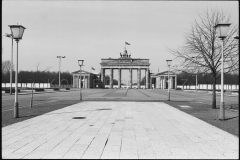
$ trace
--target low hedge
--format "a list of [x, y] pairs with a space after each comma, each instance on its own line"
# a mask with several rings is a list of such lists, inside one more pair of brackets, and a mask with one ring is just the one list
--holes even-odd
[[[10, 89], [5, 89], [5, 93], [10, 93]], [[15, 91], [15, 88], [12, 88], [12, 93], [16, 92]], [[19, 92], [22, 90], [18, 89], [18, 93]]]
[[70, 88], [66, 88], [66, 90], [70, 90]]
[[59, 91], [59, 88], [54, 88], [54, 91]]
[[44, 88], [35, 88], [35, 91], [38, 92], [40, 91], [44, 91]]

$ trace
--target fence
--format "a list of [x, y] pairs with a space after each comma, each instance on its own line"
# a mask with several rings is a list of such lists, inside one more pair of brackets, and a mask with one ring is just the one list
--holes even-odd
[[[58, 88], [59, 86], [58, 84], [54, 84], [56, 85], [52, 84], [50, 86], [50, 83], [35, 83], [33, 87], [34, 88]], [[18, 83], [18, 87], [21, 88], [30, 88], [32, 87], [31, 85], [33, 84], [29, 83]], [[10, 83], [2, 83], [2, 88], [9, 87], [10, 87]], [[70, 88], [73, 86], [71, 85], [61, 85], [61, 88]], [[12, 83], [12, 87], [14, 88], [15, 87], [15, 83]]]

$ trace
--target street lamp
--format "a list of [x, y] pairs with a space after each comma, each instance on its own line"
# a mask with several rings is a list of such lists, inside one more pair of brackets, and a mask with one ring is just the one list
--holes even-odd
[[26, 28], [21, 25], [9, 25], [12, 35], [11, 33], [13, 40], [14, 38], [17, 44], [17, 48], [16, 63], [15, 81], [15, 95], [14, 112], [14, 118], [18, 118], [19, 117], [18, 106], [18, 43], [20, 39], [21, 41], [24, 31]]
[[78, 63], [80, 67], [80, 86], [79, 84], [80, 88], [80, 101], [82, 101], [82, 97], [81, 88], [81, 68], [83, 65], [84, 60], [78, 60]]
[[[198, 73], [196, 70], [196, 87], [195, 86], [196, 93], [197, 91], [198, 82], [197, 79], [197, 73]], [[191, 57], [194, 58], [196, 59], [196, 66], [197, 64], [197, 57]], [[198, 67], [196, 67], [196, 69], [197, 70]]]
[[11, 55], [11, 60], [10, 73], [10, 95], [12, 95], [12, 77], [13, 63], [13, 39], [12, 34], [5, 33], [5, 35], [3, 35], [12, 39]]
[[57, 56], [58, 59], [59, 57], [59, 93], [60, 91], [61, 82], [60, 79], [60, 70], [61, 58], [65, 58], [65, 56]]
[[[239, 41], [239, 36], [236, 36], [233, 38]], [[238, 93], [238, 107], [239, 105], [239, 91]], [[239, 53], [239, 48], [238, 50], [238, 55]], [[238, 44], [238, 46], [239, 46], [239, 45]], [[238, 109], [238, 111], [239, 111], [239, 110]]]
[[224, 45], [223, 47], [224, 43], [224, 38], [228, 37], [227, 36], [227, 33], [228, 29], [231, 24], [217, 24], [215, 27], [216, 30], [218, 34], [218, 36], [222, 41], [222, 46], [221, 61], [222, 65], [221, 63], [221, 94], [220, 111], [219, 120], [224, 120], [225, 118], [225, 111], [224, 96], [223, 92], [224, 88], [224, 65], [223, 61], [224, 55], [223, 56]]
[[170, 101], [170, 85], [169, 72], [172, 60], [166, 60], [167, 62], [168, 68], [169, 66], [168, 73], [168, 101]]

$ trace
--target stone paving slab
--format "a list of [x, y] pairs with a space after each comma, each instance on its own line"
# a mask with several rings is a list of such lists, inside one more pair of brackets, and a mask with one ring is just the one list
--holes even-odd
[[86, 101], [77, 104], [53, 111], [37, 117], [13, 124], [2, 128], [2, 158], [45, 159], [96, 159], [136, 159], [197, 159], [239, 159], [239, 138], [205, 122], [166, 104], [162, 102], [110, 102], [96, 101], [90, 102]]

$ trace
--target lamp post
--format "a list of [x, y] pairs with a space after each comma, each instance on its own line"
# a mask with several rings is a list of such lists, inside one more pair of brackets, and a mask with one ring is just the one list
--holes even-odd
[[[239, 41], [239, 36], [236, 36], [233, 38]], [[239, 105], [239, 91], [238, 93], [238, 107]], [[238, 50], [238, 55], [239, 53], [239, 48]], [[238, 44], [238, 46], [239, 46], [239, 45]], [[239, 112], [239, 109], [238, 110]]]
[[58, 59], [59, 57], [59, 93], [60, 91], [61, 82], [60, 79], [60, 68], [61, 62], [61, 58], [65, 58], [65, 56], [57, 56]]
[[[197, 75], [198, 72], [196, 72], [196, 88], [195, 86], [196, 93], [198, 91], [197, 88], [198, 84]], [[197, 58], [198, 57], [193, 57], [191, 58], [195, 58], [197, 63]], [[196, 64], [196, 65], [197, 65], [198, 64]], [[196, 68], [197, 70], [197, 67]]]
[[26, 28], [20, 25], [9, 25], [10, 29], [11, 29], [12, 37], [12, 38], [16, 40], [17, 46], [16, 64], [15, 80], [15, 96], [14, 111], [14, 118], [18, 118], [19, 117], [18, 106], [18, 43], [20, 39], [21, 41], [24, 31]]
[[224, 88], [224, 61], [223, 63], [224, 55], [223, 53], [224, 49], [224, 37], [225, 39], [227, 35], [228, 27], [232, 24], [217, 24], [215, 27], [216, 31], [217, 31], [219, 36], [218, 36], [222, 41], [222, 45], [221, 62], [221, 94], [220, 111], [219, 120], [224, 120], [225, 118], [225, 111], [224, 96], [224, 92], [223, 94]]
[[169, 72], [172, 60], [166, 60], [167, 62], [168, 68], [169, 66], [168, 73], [168, 101], [170, 101], [170, 85]]
[[33, 104], [33, 87], [35, 84], [35, 83], [31, 78], [32, 81], [31, 86], [32, 90], [31, 95], [30, 108], [32, 108]]
[[79, 84], [80, 88], [80, 101], [82, 101], [82, 97], [81, 88], [81, 68], [83, 65], [84, 60], [78, 60], [78, 63], [80, 67], [80, 86]]
[[10, 73], [10, 95], [12, 95], [12, 77], [13, 63], [13, 39], [12, 34], [5, 33], [5, 36], [11, 38], [12, 40], [11, 54], [11, 60]]

